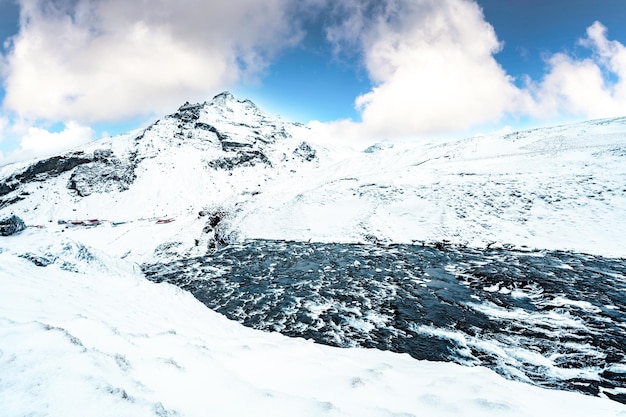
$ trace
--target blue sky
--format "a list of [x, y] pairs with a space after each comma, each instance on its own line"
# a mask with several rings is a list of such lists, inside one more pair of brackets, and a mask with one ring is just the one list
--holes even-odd
[[160, 0], [129, 2], [122, 0], [0, 0], [0, 37], [3, 41], [0, 75], [3, 82], [0, 91], [0, 164], [49, 153], [109, 134], [122, 133], [174, 110], [182, 101], [201, 101], [227, 89], [289, 119], [306, 123], [317, 119], [324, 132], [340, 140], [451, 137], [592, 118], [626, 115], [626, 1], [620, 0], [344, 0], [339, 2], [328, 0], [233, 0], [218, 2]]
[[[547, 68], [543, 58], [556, 52], [567, 51], [579, 57], [588, 57], [591, 53], [578, 45], [577, 40], [584, 36], [586, 28], [596, 20], [608, 27], [610, 38], [626, 44], [626, 3], [622, 0], [478, 0], [487, 21], [493, 26], [500, 41], [504, 43], [503, 49], [495, 55], [497, 60], [509, 74], [519, 79], [526, 75], [538, 80]], [[299, 47], [285, 51], [273, 65], [258, 88], [246, 86], [239, 89], [241, 93], [257, 97], [259, 101], [265, 101], [277, 111], [303, 122], [313, 119], [330, 121], [345, 117], [358, 119], [359, 114], [354, 107], [354, 98], [368, 91], [372, 85], [359, 62], [333, 59], [332, 46], [325, 41], [321, 27], [316, 27]]]

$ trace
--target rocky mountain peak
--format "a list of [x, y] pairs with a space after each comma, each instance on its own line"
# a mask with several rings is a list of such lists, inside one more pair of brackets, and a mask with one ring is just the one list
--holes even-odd
[[216, 95], [209, 101], [198, 103], [191, 103], [188, 101], [179, 107], [177, 111], [169, 116], [179, 119], [184, 122], [192, 122], [198, 120], [202, 111], [212, 113], [213, 118], [222, 116], [226, 121], [238, 123], [241, 121], [235, 119], [251, 115], [265, 119], [272, 118], [267, 115], [251, 101], [247, 99], [239, 99], [234, 96], [228, 90]]
[[255, 103], [248, 99], [238, 99], [233, 94], [228, 91], [225, 91], [215, 96], [214, 96], [212, 100], [206, 103], [209, 107], [224, 110], [230, 112], [240, 112], [245, 114], [254, 113], [263, 114], [263, 111], [257, 107]]
[[157, 121], [139, 132], [103, 140], [86, 145], [80, 149], [33, 162], [0, 177], [0, 214], [19, 213], [31, 224], [70, 218], [141, 218], [186, 210], [190, 206], [200, 207], [217, 203], [228, 196], [234, 199], [247, 197], [257, 192], [261, 184], [283, 175], [290, 175], [306, 165], [314, 165], [318, 162], [317, 150], [307, 142], [308, 132], [305, 127], [292, 124], [264, 112], [250, 101], [237, 99], [229, 92], [222, 92], [209, 101], [197, 103], [186, 102], [173, 113]]
[[236, 101], [235, 97], [234, 97], [230, 91], [223, 91], [213, 97], [212, 102], [223, 101]]

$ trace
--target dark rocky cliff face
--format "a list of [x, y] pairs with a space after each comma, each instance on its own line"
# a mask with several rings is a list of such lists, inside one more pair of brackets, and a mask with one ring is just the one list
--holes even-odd
[[68, 154], [56, 156], [36, 162], [23, 171], [14, 174], [0, 182], [0, 197], [4, 196], [20, 188], [20, 186], [26, 183], [36, 181], [44, 181], [76, 168], [78, 166], [89, 163], [93, 161], [93, 156], [85, 154], [82, 151]]
[[8, 206], [25, 199], [28, 193], [22, 192], [20, 194], [20, 189], [26, 184], [32, 182], [42, 182], [60, 175], [82, 165], [87, 164], [93, 161], [93, 157], [82, 152], [74, 152], [68, 154], [57, 156], [42, 160], [36, 162], [24, 170], [13, 174], [4, 179], [0, 180], [0, 209]]
[[4, 207], [25, 199], [30, 193], [20, 191], [24, 185], [33, 182], [44, 182], [73, 170], [67, 185], [68, 189], [76, 191], [79, 196], [84, 197], [96, 192], [126, 191], [135, 179], [136, 153], [132, 153], [129, 159], [122, 159], [115, 157], [111, 149], [100, 149], [91, 154], [87, 154], [83, 152], [74, 152], [38, 161], [21, 172], [17, 172], [0, 181], [0, 208]]

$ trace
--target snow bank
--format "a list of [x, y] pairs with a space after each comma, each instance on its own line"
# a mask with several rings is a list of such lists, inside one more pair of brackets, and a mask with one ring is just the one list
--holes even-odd
[[485, 368], [415, 361], [407, 355], [361, 349], [337, 349], [244, 328], [207, 309], [187, 293], [169, 285], [149, 283], [134, 271], [133, 265], [47, 232], [30, 230], [21, 235], [0, 239], [0, 402], [3, 416], [161, 416], [323, 416], [543, 416], [547, 415], [588, 416], [626, 416], [626, 406], [612, 401], [565, 392], [547, 390], [505, 380]]

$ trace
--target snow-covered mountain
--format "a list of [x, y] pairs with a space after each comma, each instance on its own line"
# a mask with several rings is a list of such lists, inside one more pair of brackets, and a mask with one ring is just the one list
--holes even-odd
[[[593, 346], [587, 340], [602, 329], [593, 324], [602, 321], [612, 334], [624, 331], [621, 260], [594, 263], [598, 255], [626, 258], [626, 117], [448, 142], [337, 144], [314, 129], [266, 114], [249, 101], [223, 93], [202, 104], [187, 104], [143, 130], [96, 142], [53, 157], [0, 167], [0, 220], [7, 219], [6, 230], [28, 229], [0, 240], [0, 416], [46, 415], [195, 416], [214, 415], [539, 416], [556, 413], [571, 416], [624, 416], [626, 350], [608, 340]], [[474, 366], [487, 357], [506, 366], [512, 378], [517, 365], [562, 378], [603, 399], [508, 381], [483, 367], [419, 361], [402, 354], [366, 349], [338, 349], [245, 328], [207, 309], [188, 294], [168, 284], [149, 282], [144, 276], [173, 277], [202, 289], [205, 281], [218, 276], [228, 292], [244, 286], [237, 281], [227, 282], [233, 266], [255, 265], [257, 279], [272, 288], [263, 294], [248, 280], [245, 294], [219, 296], [243, 304], [273, 297], [271, 306], [259, 303], [257, 310], [289, 304], [289, 312], [270, 311], [274, 320], [318, 314], [309, 326], [340, 325], [347, 316], [352, 332], [374, 337], [429, 337], [452, 341]], [[426, 313], [429, 323], [394, 323], [400, 316], [392, 307], [406, 282], [438, 301], [492, 324], [489, 335], [471, 322], [465, 329], [452, 315], [440, 329], [435, 318], [450, 311], [435, 307]], [[445, 253], [417, 268], [396, 248], [388, 252], [385, 243], [434, 243], [436, 248], [460, 246], [573, 250], [592, 255], [554, 256], [528, 251], [508, 258], [505, 251], [494, 251], [483, 261], [480, 250], [468, 250], [471, 261]], [[594, 279], [611, 279], [610, 294], [598, 287], [585, 294], [586, 286], [562, 293], [525, 274], [526, 262], [540, 272], [542, 260], [552, 263], [547, 273], [558, 288], [559, 269], [568, 270], [569, 281], [584, 282], [590, 269]], [[287, 246], [290, 239], [304, 243], [284, 251], [308, 287], [291, 282], [289, 292], [277, 285], [291, 276], [288, 268], [275, 268], [282, 251], [267, 256], [258, 248]], [[317, 283], [329, 281], [343, 292], [350, 289], [339, 281], [343, 273], [350, 275], [369, 311], [366, 316], [345, 292], [336, 297]], [[317, 249], [305, 242], [373, 243], [377, 251], [337, 245], [342, 264], [329, 248]], [[212, 264], [206, 254], [253, 239], [278, 239], [281, 244], [240, 245], [240, 250], [220, 251], [220, 266]], [[490, 267], [507, 263], [506, 278]], [[506, 338], [497, 332], [497, 326], [510, 326]], [[537, 328], [542, 344], [534, 345], [533, 328]], [[234, 316], [246, 316], [250, 312], [237, 306]], [[553, 350], [548, 338], [564, 339]], [[290, 323], [291, 327], [307, 331], [305, 323]], [[472, 300], [454, 299], [455, 291]], [[587, 362], [572, 366], [580, 356]]]
[[[257, 238], [336, 242], [444, 242], [480, 247], [496, 245], [567, 250], [626, 257], [626, 221], [626, 117], [442, 143], [381, 143], [356, 149], [330, 142], [311, 129], [265, 114], [250, 101], [237, 99], [225, 92], [206, 103], [182, 105], [179, 110], [141, 131], [95, 143], [62, 155], [0, 169], [0, 217], [16, 214], [29, 224], [62, 230], [116, 255], [127, 255], [138, 261], [203, 253], [221, 243]], [[96, 219], [101, 223], [93, 228], [57, 226], [58, 221], [83, 222]]]
[[[198, 104], [185, 104], [175, 113], [157, 121], [146, 129], [123, 136], [100, 141], [61, 155], [38, 161], [4, 167], [0, 173], [0, 217], [7, 213], [17, 214], [30, 225], [41, 226], [78, 235], [97, 246], [113, 250], [116, 255], [131, 254], [137, 259], [191, 252], [200, 253], [234, 237], [225, 222], [239, 212], [239, 205], [257, 195], [280, 176], [289, 176], [317, 165], [319, 158], [315, 149], [305, 141], [312, 133], [303, 126], [285, 122], [265, 114], [249, 101], [236, 99], [229, 93], [222, 93], [209, 102]], [[167, 223], [176, 220], [176, 224], [168, 228]], [[93, 226], [85, 233], [84, 224]]]

